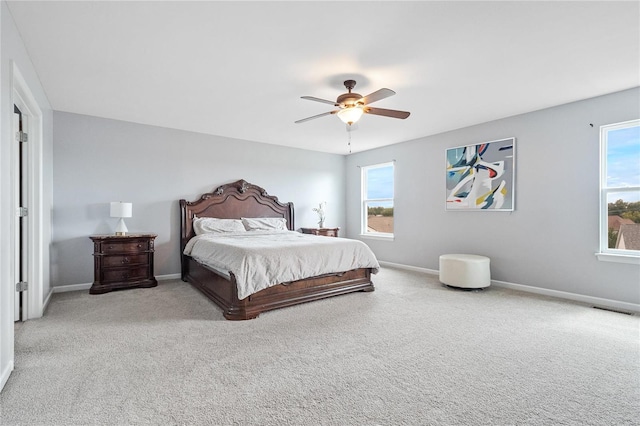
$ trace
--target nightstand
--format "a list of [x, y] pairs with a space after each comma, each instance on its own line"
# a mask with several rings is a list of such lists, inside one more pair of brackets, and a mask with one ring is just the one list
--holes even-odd
[[340, 228], [338, 227], [336, 228], [301, 228], [301, 232], [307, 234], [319, 235], [324, 236], [334, 237], [338, 237], [339, 230]]
[[115, 290], [140, 287], [157, 287], [157, 281], [154, 276], [154, 239], [158, 236], [154, 234], [129, 234], [124, 236], [108, 235], [94, 235], [90, 237], [94, 244], [94, 281], [89, 294], [101, 294]]

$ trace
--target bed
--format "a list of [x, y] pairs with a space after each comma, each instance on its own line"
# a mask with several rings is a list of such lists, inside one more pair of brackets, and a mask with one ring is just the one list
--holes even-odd
[[[266, 311], [359, 291], [370, 292], [375, 290], [370, 276], [377, 271], [376, 267], [359, 267], [354, 269], [334, 271], [315, 276], [269, 286], [243, 298], [238, 297], [239, 291], [238, 282], [233, 272], [210, 266], [185, 253], [188, 243], [197, 236], [194, 227], [194, 218], [240, 219], [245, 218], [283, 218], [289, 231], [295, 231], [294, 207], [292, 203], [281, 203], [277, 197], [269, 195], [263, 188], [239, 179], [238, 181], [220, 186], [210, 193], [205, 193], [198, 200], [191, 202], [180, 199], [181, 225], [180, 250], [181, 254], [181, 274], [182, 280], [191, 284], [222, 308], [224, 317], [229, 320], [245, 320], [255, 318]], [[305, 238], [325, 239], [333, 239], [333, 237], [314, 236], [305, 234]]]

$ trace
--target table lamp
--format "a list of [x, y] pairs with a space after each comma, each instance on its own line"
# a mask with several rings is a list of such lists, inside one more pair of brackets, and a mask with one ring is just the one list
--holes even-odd
[[132, 203], [122, 202], [110, 202], [110, 216], [120, 218], [116, 227], [115, 231], [115, 235], [122, 236], [126, 235], [128, 231], [123, 218], [127, 217], [132, 217]]

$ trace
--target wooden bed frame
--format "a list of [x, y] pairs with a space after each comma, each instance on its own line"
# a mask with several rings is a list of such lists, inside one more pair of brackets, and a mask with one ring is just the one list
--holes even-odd
[[234, 275], [230, 272], [230, 279], [199, 263], [184, 253], [185, 244], [195, 235], [192, 225], [194, 216], [233, 219], [244, 217], [282, 217], [286, 219], [289, 230], [294, 230], [294, 211], [292, 203], [280, 203], [277, 197], [268, 195], [264, 189], [243, 180], [238, 181], [218, 187], [211, 193], [204, 193], [198, 201], [190, 202], [180, 199], [181, 219], [181, 234], [180, 243], [182, 280], [192, 284], [223, 309], [223, 316], [229, 320], [243, 320], [256, 318], [261, 312], [357, 291], [375, 291], [371, 279], [371, 268], [364, 268], [348, 271], [344, 271], [277, 285], [264, 289], [241, 300], [237, 296], [237, 288]]

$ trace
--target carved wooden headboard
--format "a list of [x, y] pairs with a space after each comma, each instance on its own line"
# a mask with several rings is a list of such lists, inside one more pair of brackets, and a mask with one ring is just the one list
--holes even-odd
[[209, 193], [203, 194], [198, 201], [189, 202], [184, 199], [180, 200], [181, 220], [181, 254], [183, 253], [186, 243], [195, 235], [192, 224], [194, 216], [201, 217], [212, 217], [226, 219], [239, 219], [243, 217], [282, 217], [286, 219], [288, 230], [294, 230], [294, 210], [293, 203], [280, 203], [277, 197], [268, 195], [265, 189], [242, 180], [220, 186]]

